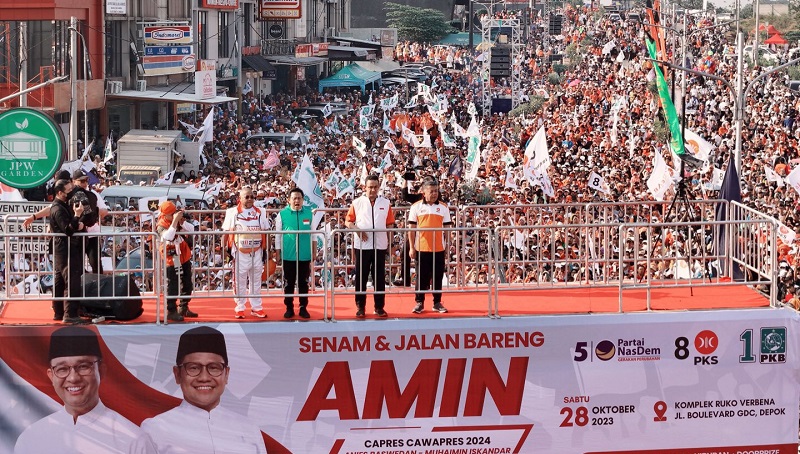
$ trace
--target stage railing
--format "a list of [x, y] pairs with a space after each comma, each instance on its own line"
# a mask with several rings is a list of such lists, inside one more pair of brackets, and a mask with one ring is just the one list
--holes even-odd
[[[464, 292], [487, 293], [487, 315], [500, 315], [502, 292], [558, 288], [617, 287], [621, 296], [628, 289], [646, 289], [650, 309], [650, 290], [666, 286], [689, 287], [705, 285], [753, 285], [769, 295], [772, 305], [777, 305], [777, 220], [735, 202], [701, 201], [691, 202], [696, 215], [709, 215], [719, 205], [726, 212], [725, 221], [656, 222], [667, 208], [666, 203], [637, 204], [632, 202], [559, 205], [495, 206], [467, 206], [451, 210], [457, 227], [443, 229], [449, 239], [443, 293]], [[160, 322], [165, 312], [165, 269], [159, 256], [152, 212], [111, 211], [110, 220], [100, 233], [102, 250], [113, 259], [104, 263], [105, 273], [131, 275], [146, 298], [156, 298]], [[19, 299], [50, 300], [49, 289], [54, 278], [47, 245], [54, 236], [38, 228], [28, 231], [19, 227], [22, 215], [5, 215], [2, 237], [5, 278], [0, 294], [7, 300]], [[325, 217], [315, 233], [320, 247], [314, 259], [310, 295], [324, 296], [324, 318], [334, 321], [337, 308], [347, 307], [336, 300], [351, 302], [354, 297], [352, 230], [343, 229], [346, 209], [324, 209]], [[225, 211], [186, 211], [197, 230], [192, 232], [194, 299], [245, 296], [233, 294], [231, 264], [220, 228]], [[389, 230], [390, 244], [386, 266], [387, 293], [414, 293], [410, 276], [403, 272], [407, 264], [405, 208], [397, 208], [398, 228]], [[280, 261], [274, 246], [274, 235], [287, 232], [262, 231], [268, 238], [262, 298], [283, 297]], [[26, 292], [26, 283], [39, 286], [38, 292]], [[75, 241], [95, 234], [75, 234]], [[266, 209], [271, 219], [279, 210]], [[94, 294], [80, 299], [102, 299]], [[494, 222], [475, 222], [487, 218]]]

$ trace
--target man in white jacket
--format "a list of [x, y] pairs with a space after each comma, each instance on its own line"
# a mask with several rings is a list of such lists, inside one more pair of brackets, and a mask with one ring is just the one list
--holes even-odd
[[394, 215], [389, 200], [379, 195], [380, 181], [378, 175], [372, 174], [366, 177], [364, 194], [353, 201], [347, 214], [345, 224], [348, 229], [367, 230], [354, 233], [355, 273], [355, 283], [356, 293], [355, 300], [357, 308], [356, 317], [365, 318], [366, 294], [366, 286], [369, 274], [372, 273], [374, 292], [374, 313], [380, 317], [386, 317], [385, 304], [385, 263], [387, 251], [389, 247], [389, 236], [386, 229], [394, 224]]
[[265, 249], [267, 242], [265, 236], [262, 232], [270, 229], [271, 225], [263, 209], [254, 206], [255, 199], [253, 190], [247, 186], [239, 191], [239, 201], [237, 206], [227, 209], [222, 227], [224, 231], [236, 232], [225, 235], [225, 247], [230, 249], [234, 262], [235, 319], [241, 319], [245, 317], [246, 304], [249, 298], [251, 308], [251, 315], [260, 318], [267, 317], [262, 307], [261, 292], [262, 275], [264, 267]]

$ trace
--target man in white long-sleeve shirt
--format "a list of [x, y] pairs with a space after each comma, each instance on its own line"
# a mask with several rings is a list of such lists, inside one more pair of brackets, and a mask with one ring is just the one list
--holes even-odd
[[140, 428], [118, 413], [106, 407], [99, 398], [100, 381], [104, 370], [100, 348], [96, 333], [84, 327], [70, 326], [53, 331], [50, 340], [48, 376], [52, 382], [56, 393], [64, 404], [64, 408], [38, 421], [24, 430], [17, 440], [14, 452], [18, 454], [63, 453], [156, 453], [155, 447], [149, 437]]
[[159, 453], [267, 453], [260, 429], [241, 415], [219, 406], [221, 397], [225, 389], [230, 371], [224, 335], [216, 329], [204, 325], [184, 332], [180, 339], [173, 374], [183, 393], [184, 400], [179, 406], [143, 422], [141, 427], [154, 440]]

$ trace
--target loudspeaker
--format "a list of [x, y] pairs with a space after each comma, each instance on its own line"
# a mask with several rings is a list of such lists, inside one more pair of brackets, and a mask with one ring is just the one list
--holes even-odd
[[82, 310], [89, 315], [110, 317], [120, 321], [132, 320], [139, 317], [143, 312], [143, 305], [139, 289], [130, 275], [120, 275], [110, 276], [87, 273], [82, 276], [83, 295], [88, 298], [95, 298], [100, 297], [100, 299], [88, 299], [80, 303]]

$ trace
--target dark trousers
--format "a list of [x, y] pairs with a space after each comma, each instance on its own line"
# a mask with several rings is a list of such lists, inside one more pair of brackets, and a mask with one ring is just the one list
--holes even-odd
[[355, 297], [355, 301], [358, 308], [364, 309], [366, 304], [366, 287], [369, 274], [372, 272], [374, 292], [373, 296], [375, 309], [383, 309], [385, 304], [385, 294], [379, 292], [385, 292], [385, 268], [386, 250], [365, 250], [355, 249], [355, 288], [357, 293]]
[[[167, 293], [168, 297], [166, 302], [168, 312], [173, 312], [177, 310], [177, 297], [181, 295], [181, 306], [185, 306], [189, 304], [193, 290], [192, 265], [190, 260], [181, 265], [179, 274], [177, 267], [172, 266], [168, 266], [166, 270], [167, 288]], [[179, 259], [175, 256], [175, 260]]]
[[[417, 282], [415, 300], [418, 303], [424, 303], [425, 299], [425, 291], [430, 289], [432, 280], [434, 292], [442, 290], [442, 284], [445, 268], [445, 251], [439, 252], [418, 252], [416, 260], [417, 264], [416, 270], [417, 278]], [[434, 304], [441, 303], [442, 293], [433, 293], [433, 300]]]
[[[283, 260], [284, 292], [285, 293], [284, 302], [287, 308], [293, 308], [293, 297], [295, 290], [295, 284], [297, 286], [299, 293], [308, 295], [309, 289], [310, 261], [303, 261]], [[299, 306], [304, 309], [308, 304], [308, 296], [299, 296]]]
[[101, 246], [101, 238], [98, 236], [93, 236], [91, 237], [84, 237], [85, 243], [85, 252], [89, 262], [93, 274], [103, 274]]
[[409, 286], [412, 284], [411, 265], [411, 260], [409, 256], [409, 244], [407, 240], [403, 242], [403, 250], [401, 255], [402, 263], [401, 275], [402, 277], [403, 286]]
[[54, 254], [54, 269], [53, 300], [52, 307], [56, 318], [63, 318], [65, 315], [69, 317], [78, 317], [80, 301], [74, 300], [71, 301], [64, 298], [78, 298], [82, 296], [83, 290], [81, 279], [83, 272], [83, 255], [82, 250], [77, 248], [66, 254]]

